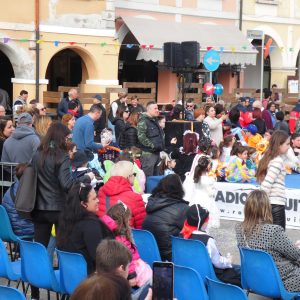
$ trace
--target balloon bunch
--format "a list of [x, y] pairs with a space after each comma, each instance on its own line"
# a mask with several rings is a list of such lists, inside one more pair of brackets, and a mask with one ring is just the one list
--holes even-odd
[[204, 91], [207, 95], [212, 95], [214, 94], [218, 96], [222, 94], [224, 90], [224, 88], [222, 84], [218, 83], [214, 85], [211, 83], [207, 83], [209, 82], [205, 83], [203, 87]]

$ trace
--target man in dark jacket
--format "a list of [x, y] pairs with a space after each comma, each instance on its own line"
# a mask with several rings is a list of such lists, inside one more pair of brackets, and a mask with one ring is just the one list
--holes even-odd
[[159, 125], [157, 119], [159, 112], [156, 102], [150, 100], [146, 107], [146, 113], [141, 114], [139, 122], [137, 126], [138, 134], [138, 139], [141, 145], [142, 153], [141, 159], [142, 169], [146, 176], [153, 176], [158, 175], [157, 165], [160, 159], [160, 151], [163, 151], [165, 147], [164, 140], [164, 135], [163, 131]]
[[79, 117], [83, 116], [83, 110], [82, 105], [79, 99], [78, 98], [78, 93], [77, 89], [73, 88], [71, 89], [70, 89], [68, 93], [68, 97], [62, 99], [59, 104], [58, 107], [57, 112], [59, 117], [62, 118], [64, 114], [67, 114], [68, 112], [68, 105], [70, 101], [74, 101], [78, 103], [79, 107], [78, 113], [77, 117], [80, 118]]
[[32, 157], [40, 143], [40, 139], [39, 138], [32, 127], [33, 120], [31, 115], [28, 113], [21, 113], [18, 118], [18, 125], [15, 131], [11, 135], [4, 143], [3, 148], [1, 160], [2, 162], [25, 163], [30, 161]]

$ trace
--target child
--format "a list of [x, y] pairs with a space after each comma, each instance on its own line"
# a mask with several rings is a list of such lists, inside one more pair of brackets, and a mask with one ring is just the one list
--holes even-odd
[[251, 147], [256, 148], [257, 144], [262, 140], [262, 136], [258, 133], [258, 129], [257, 129], [256, 125], [252, 124], [249, 124], [244, 130], [244, 138], [249, 147]]
[[255, 177], [249, 173], [249, 171], [246, 164], [246, 161], [248, 157], [248, 151], [247, 147], [241, 145], [237, 145], [233, 150], [232, 155], [234, 155], [228, 165], [227, 170], [226, 181], [231, 182], [253, 182], [255, 181]]
[[68, 106], [68, 114], [69, 114], [73, 115], [77, 120], [79, 114], [78, 111], [79, 109], [79, 105], [77, 101], [69, 101]]
[[160, 156], [161, 160], [158, 165], [159, 167], [159, 171], [160, 175], [162, 175], [166, 176], [170, 174], [174, 174], [173, 168], [174, 169], [176, 165], [176, 160], [170, 158], [168, 154], [166, 152], [162, 151], [161, 153], [160, 151]]
[[98, 158], [101, 165], [101, 167], [104, 171], [108, 171], [106, 169], [105, 162], [106, 160], [110, 161], [115, 162], [116, 160], [119, 156], [121, 151], [118, 147], [118, 145], [114, 142], [113, 141], [113, 134], [111, 129], [110, 129], [104, 128], [106, 129], [103, 129], [100, 136], [101, 141], [101, 145], [102, 144], [108, 145], [104, 148], [102, 148], [98, 150]]
[[249, 174], [253, 177], [255, 177], [256, 173], [257, 166], [256, 162], [257, 152], [256, 154], [256, 149], [251, 147], [249, 147], [247, 148], [248, 152], [248, 156], [246, 161], [246, 165], [249, 171]]
[[[89, 161], [93, 160], [94, 157], [92, 152], [89, 151], [79, 150], [74, 154], [72, 162], [72, 177], [76, 179], [76, 178], [80, 178], [79, 180], [83, 182], [87, 182], [91, 184], [94, 188], [102, 182], [102, 179], [99, 174], [94, 174], [95, 172], [96, 171], [89, 168], [88, 169], [88, 165]], [[86, 175], [91, 174], [91, 173], [97, 176], [91, 176], [93, 177], [90, 182]]]
[[232, 263], [232, 257], [229, 255], [225, 257], [221, 255], [217, 247], [216, 242], [214, 238], [207, 234], [206, 230], [210, 220], [210, 215], [209, 211], [202, 207], [198, 204], [193, 204], [188, 210], [186, 214], [186, 219], [184, 223], [184, 226], [181, 232], [181, 236], [185, 239], [189, 239], [201, 241], [206, 247], [214, 268], [217, 277], [222, 281], [236, 285], [241, 286], [240, 277], [240, 268], [237, 266], [233, 268]]
[[105, 216], [102, 217], [102, 221], [110, 228], [115, 236], [116, 240], [124, 244], [131, 252], [132, 256], [132, 260], [129, 266], [129, 270], [128, 279], [131, 286], [136, 286], [140, 287], [150, 282], [152, 275], [152, 271], [149, 265], [148, 265], [142, 260], [141, 260], [137, 249], [132, 238], [131, 230], [129, 225], [129, 221], [131, 217], [131, 212], [125, 204], [121, 201], [120, 201], [109, 208]]
[[186, 177], [183, 185], [185, 192], [185, 198], [189, 203], [190, 206], [194, 204], [199, 204], [204, 207], [209, 211], [211, 215], [211, 219], [210, 226], [216, 228], [220, 227], [220, 221], [219, 210], [216, 204], [215, 199], [215, 179], [207, 175], [210, 171], [211, 165], [211, 161], [209, 157], [202, 155], [200, 157], [193, 173]]
[[289, 126], [285, 120], [284, 119], [285, 116], [284, 113], [285, 112], [279, 111], [277, 113], [276, 111], [275, 117], [276, 115], [276, 120], [277, 120], [275, 125], [274, 128], [275, 132], [277, 130], [282, 130], [286, 132], [288, 134], [290, 134], [289, 127]]
[[224, 181], [225, 173], [225, 165], [224, 163], [220, 161], [220, 149], [216, 146], [211, 146], [207, 152], [211, 159], [211, 166], [208, 176], [213, 177], [215, 180], [220, 181]]
[[286, 174], [284, 160], [285, 160], [284, 156], [289, 149], [290, 145], [290, 139], [288, 134], [283, 131], [279, 130], [274, 132], [270, 140], [270, 144], [265, 153], [262, 160], [259, 163], [257, 171], [257, 180], [261, 185], [261, 189], [265, 191], [269, 197], [272, 208], [273, 224], [280, 225], [285, 229], [286, 222], [285, 211], [285, 207], [287, 199], [285, 189], [285, 176]]
[[220, 156], [220, 161], [224, 163], [228, 163], [230, 159], [230, 154], [233, 146], [236, 140], [234, 136], [233, 135], [229, 135], [225, 137], [223, 142], [220, 143], [220, 147], [219, 147], [221, 155]]

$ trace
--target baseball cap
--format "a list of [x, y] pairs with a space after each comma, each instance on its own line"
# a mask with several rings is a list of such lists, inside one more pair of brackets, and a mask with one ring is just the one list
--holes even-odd
[[97, 94], [93, 97], [96, 99], [100, 101], [102, 101], [102, 96], [98, 94]]
[[251, 133], [251, 134], [255, 135], [258, 131], [257, 126], [253, 124], [249, 124], [245, 129]]
[[26, 113], [21, 113], [18, 117], [18, 125], [27, 124], [31, 124], [33, 123], [33, 119], [31, 115], [29, 113], [25, 112]]

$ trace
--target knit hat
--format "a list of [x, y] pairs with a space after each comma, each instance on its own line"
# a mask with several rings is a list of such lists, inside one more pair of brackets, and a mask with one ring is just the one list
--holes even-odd
[[197, 227], [199, 230], [205, 222], [209, 216], [209, 211], [198, 204], [193, 204], [188, 210], [186, 214], [187, 220], [188, 225]]
[[253, 124], [249, 124], [245, 129], [251, 133], [251, 134], [255, 135], [258, 131], [257, 126]]
[[72, 161], [72, 165], [74, 168], [78, 168], [82, 166], [84, 164], [88, 162], [93, 160], [94, 156], [92, 152], [88, 150], [78, 150], [74, 155], [74, 157]]
[[28, 124], [32, 124], [33, 123], [33, 119], [31, 115], [30, 114], [25, 112], [25, 113], [20, 114], [18, 118], [18, 125]]

